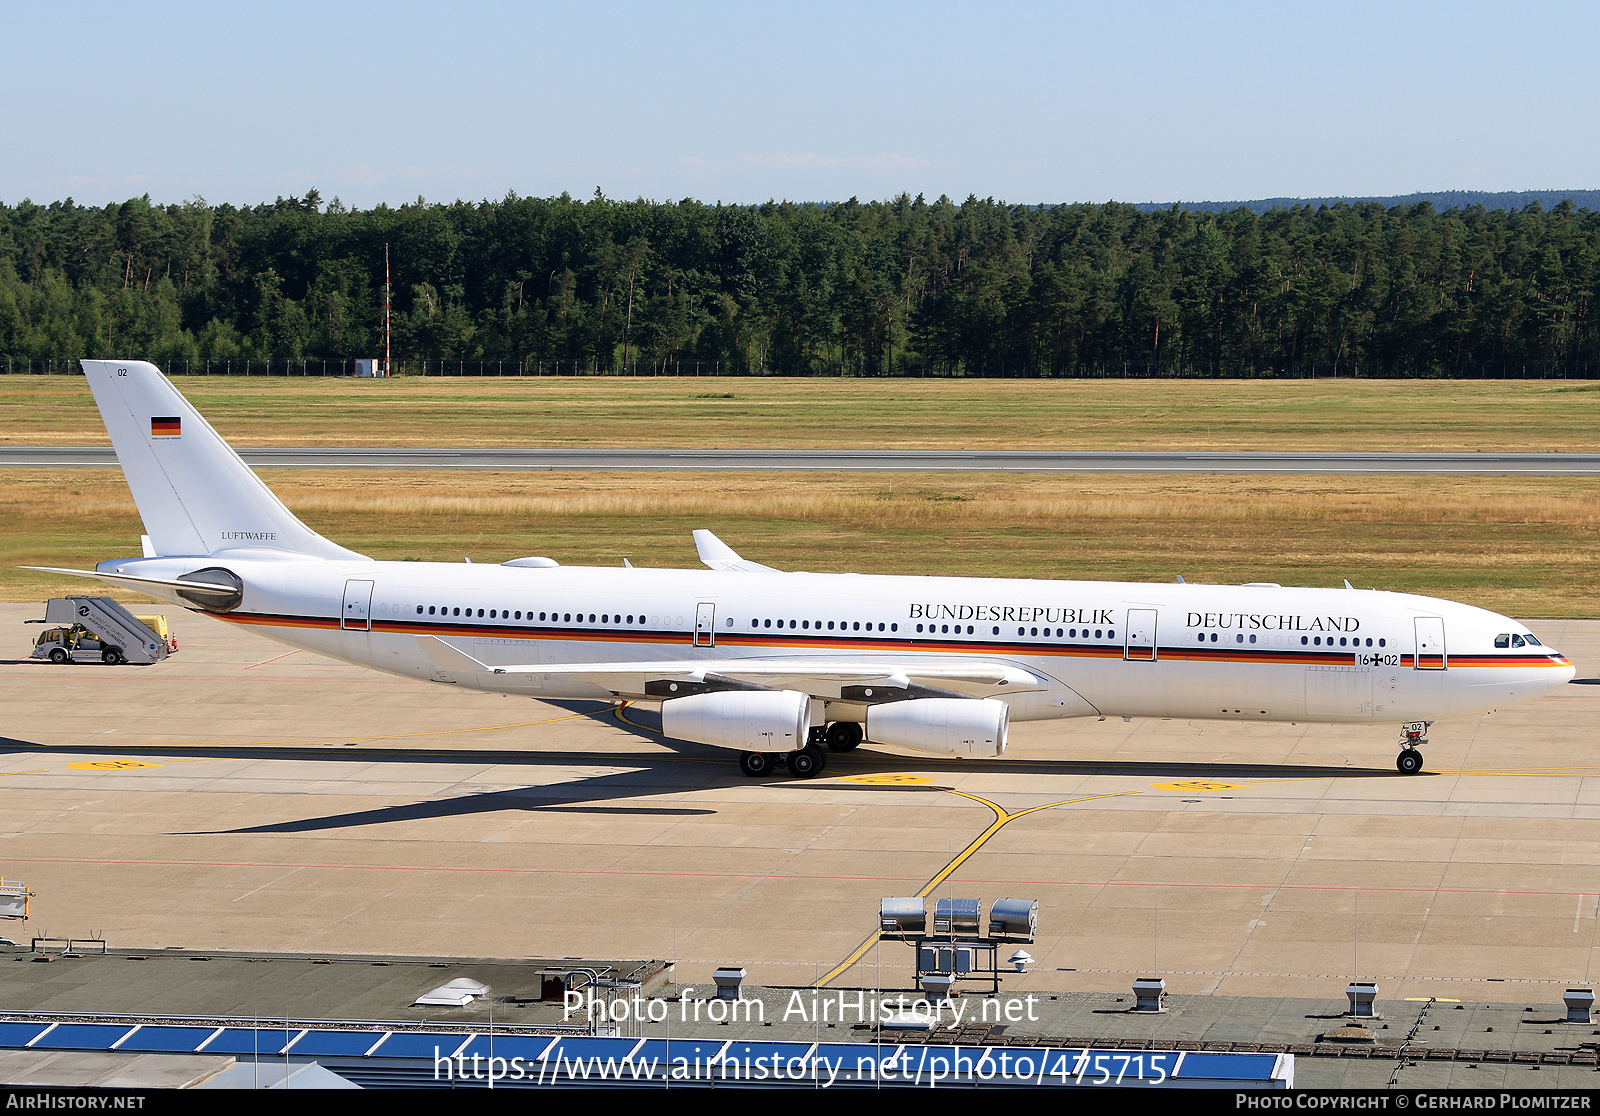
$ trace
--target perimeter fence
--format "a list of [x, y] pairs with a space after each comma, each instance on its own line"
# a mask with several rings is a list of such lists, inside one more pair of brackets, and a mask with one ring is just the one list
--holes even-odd
[[[757, 367], [741, 361], [682, 359], [607, 362], [597, 359], [561, 359], [426, 358], [394, 360], [391, 375], [437, 377], [715, 377], [782, 378], [1095, 379], [1313, 379], [1600, 380], [1600, 361], [1511, 361], [1445, 365], [1410, 362], [1303, 362], [1289, 367], [1260, 367], [1240, 364], [1189, 366], [1137, 361], [1095, 363], [1054, 370], [1031, 367], [975, 367], [909, 363], [888, 371], [845, 364], [797, 370]], [[171, 376], [357, 377], [358, 363], [372, 365], [370, 358], [182, 358], [126, 357], [151, 360]], [[77, 357], [0, 357], [0, 375], [81, 375]]]

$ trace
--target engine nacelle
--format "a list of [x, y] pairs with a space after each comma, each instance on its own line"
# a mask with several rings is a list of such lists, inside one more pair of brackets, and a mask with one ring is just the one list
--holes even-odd
[[866, 715], [866, 737], [873, 741], [941, 754], [976, 757], [1000, 756], [1006, 748], [1009, 722], [1009, 705], [997, 699], [963, 699], [924, 698], [869, 706]]
[[662, 732], [670, 737], [746, 751], [789, 752], [805, 747], [810, 723], [810, 695], [796, 691], [730, 691], [711, 692], [663, 701], [661, 708]]

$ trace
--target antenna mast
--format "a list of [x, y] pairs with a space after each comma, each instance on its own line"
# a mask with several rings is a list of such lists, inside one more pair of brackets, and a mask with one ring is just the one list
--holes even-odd
[[391, 295], [392, 287], [389, 256], [389, 244], [385, 242], [385, 296], [384, 319], [384, 375], [388, 377], [391, 373], [391, 335], [390, 328], [391, 306]]

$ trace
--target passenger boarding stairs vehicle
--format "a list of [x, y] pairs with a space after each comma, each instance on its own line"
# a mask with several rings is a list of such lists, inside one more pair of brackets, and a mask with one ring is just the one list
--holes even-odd
[[176, 650], [176, 641], [167, 630], [165, 616], [137, 617], [110, 598], [85, 596], [50, 599], [46, 605], [46, 617], [26, 622], [57, 625], [39, 634], [31, 653], [31, 658], [46, 659], [59, 664], [96, 658], [107, 664], [132, 663], [146, 665], [160, 661]]

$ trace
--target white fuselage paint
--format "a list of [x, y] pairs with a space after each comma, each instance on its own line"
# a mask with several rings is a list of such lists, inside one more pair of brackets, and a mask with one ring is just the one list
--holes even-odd
[[[1014, 721], [1095, 715], [1356, 723], [1428, 721], [1483, 711], [1538, 696], [1574, 677], [1573, 665], [1548, 646], [1495, 647], [1496, 636], [1528, 633], [1523, 625], [1479, 608], [1420, 596], [1365, 590], [719, 571], [298, 560], [239, 550], [206, 557], [110, 560], [98, 570], [168, 578], [212, 566], [232, 570], [246, 585], [241, 605], [220, 617], [282, 642], [395, 674], [535, 697], [611, 700], [615, 694], [592, 683], [522, 674], [448, 674], [437, 671], [413, 637], [439, 635], [487, 666], [658, 660], [669, 677], [674, 659], [811, 658], [897, 664], [975, 660], [1016, 665], [1045, 681], [1021, 694], [972, 683], [949, 688], [1008, 701]], [[858, 720], [861, 709], [824, 692], [827, 719]], [[367, 629], [356, 612], [341, 619], [351, 591], [361, 600], [371, 584]], [[170, 591], [145, 590], [190, 607]]]

